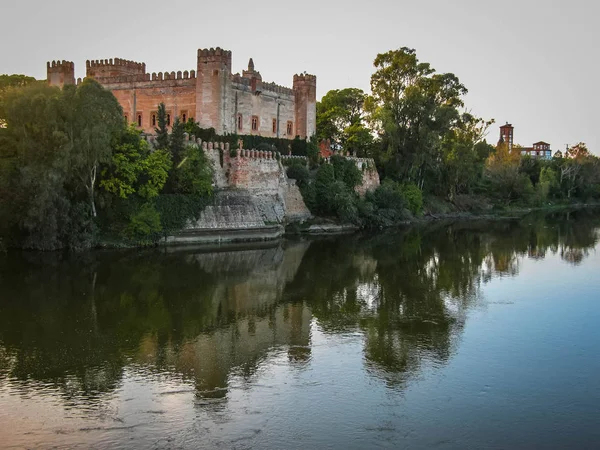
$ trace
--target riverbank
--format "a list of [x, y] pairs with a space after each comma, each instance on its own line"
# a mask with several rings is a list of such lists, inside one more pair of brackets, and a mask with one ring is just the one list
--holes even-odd
[[462, 211], [435, 213], [428, 211], [421, 216], [400, 221], [391, 226], [374, 229], [365, 229], [352, 224], [341, 224], [331, 220], [320, 218], [316, 218], [301, 224], [296, 223], [290, 224], [286, 227], [286, 235], [320, 235], [345, 234], [365, 230], [381, 230], [440, 221], [483, 221], [516, 220], [535, 212], [547, 212], [584, 209], [600, 207], [600, 203], [571, 203], [567, 204], [556, 204], [537, 207], [505, 208], [507, 209], [476, 212]]

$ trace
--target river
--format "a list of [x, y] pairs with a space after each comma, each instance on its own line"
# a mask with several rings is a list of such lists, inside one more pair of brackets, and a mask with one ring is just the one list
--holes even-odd
[[301, 449], [432, 448], [441, 449], [600, 448], [600, 253], [600, 212], [580, 210], [494, 222], [436, 223], [368, 236], [361, 234], [313, 239], [288, 239], [274, 244], [211, 248], [173, 248], [138, 251], [101, 251], [72, 255], [13, 252], [0, 255], [0, 448], [164, 448]]

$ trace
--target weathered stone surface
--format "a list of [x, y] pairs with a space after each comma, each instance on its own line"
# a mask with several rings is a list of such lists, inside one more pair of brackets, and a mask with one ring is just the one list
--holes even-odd
[[312, 217], [312, 216], [304, 201], [300, 191], [294, 180], [289, 180], [284, 190], [284, 199], [286, 210], [286, 217], [288, 222], [302, 222]]
[[238, 229], [261, 228], [267, 225], [261, 212], [257, 204], [255, 197], [248, 192], [239, 190], [225, 190], [216, 193], [214, 204], [207, 206], [201, 214], [200, 220], [190, 225], [187, 229]]

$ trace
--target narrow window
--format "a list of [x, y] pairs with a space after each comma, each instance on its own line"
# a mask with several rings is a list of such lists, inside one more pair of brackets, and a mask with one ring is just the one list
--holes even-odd
[[293, 122], [289, 121], [287, 123], [287, 135], [291, 136], [292, 134], [293, 136]]
[[238, 114], [237, 119], [237, 126], [238, 130], [242, 130], [242, 115], [240, 114]]
[[167, 114], [167, 126], [170, 126], [171, 124], [171, 115], [169, 114]]
[[182, 116], [182, 122], [185, 123], [186, 123], [187, 118], [186, 117], [186, 113], [183, 113]]
[[138, 114], [137, 119], [138, 127], [141, 127], [142, 125], [142, 115], [140, 114]]
[[125, 122], [128, 123], [128, 116], [126, 115], [124, 115]]
[[152, 114], [152, 126], [155, 127], [156, 125], [156, 115], [154, 114]]
[[277, 120], [274, 118], [272, 121], [272, 131], [274, 135], [277, 131]]
[[258, 117], [256, 116], [252, 116], [252, 129], [253, 131], [257, 131], [258, 129]]

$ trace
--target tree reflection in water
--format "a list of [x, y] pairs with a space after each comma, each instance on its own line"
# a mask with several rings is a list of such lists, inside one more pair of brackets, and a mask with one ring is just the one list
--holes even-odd
[[481, 302], [481, 286], [495, 277], [516, 275], [524, 258], [540, 259], [555, 254], [570, 264], [580, 264], [598, 242], [599, 215], [581, 210], [570, 214], [531, 215], [522, 220], [487, 223], [439, 223], [371, 236], [360, 235], [311, 240], [289, 240], [280, 245], [214, 251], [187, 249], [128, 252], [97, 252], [81, 255], [11, 253], [0, 258], [0, 386], [8, 384], [23, 393], [51, 389], [60, 392], [65, 404], [96, 404], [121, 385], [125, 370], [186, 380], [193, 384], [199, 398], [226, 398], [232, 374], [250, 381], [274, 349], [285, 349], [288, 363], [301, 368], [311, 361], [311, 322], [327, 333], [360, 332], [364, 337], [364, 353], [368, 371], [397, 387], [419, 372], [423, 360], [445, 364], [453, 353], [470, 308]]

